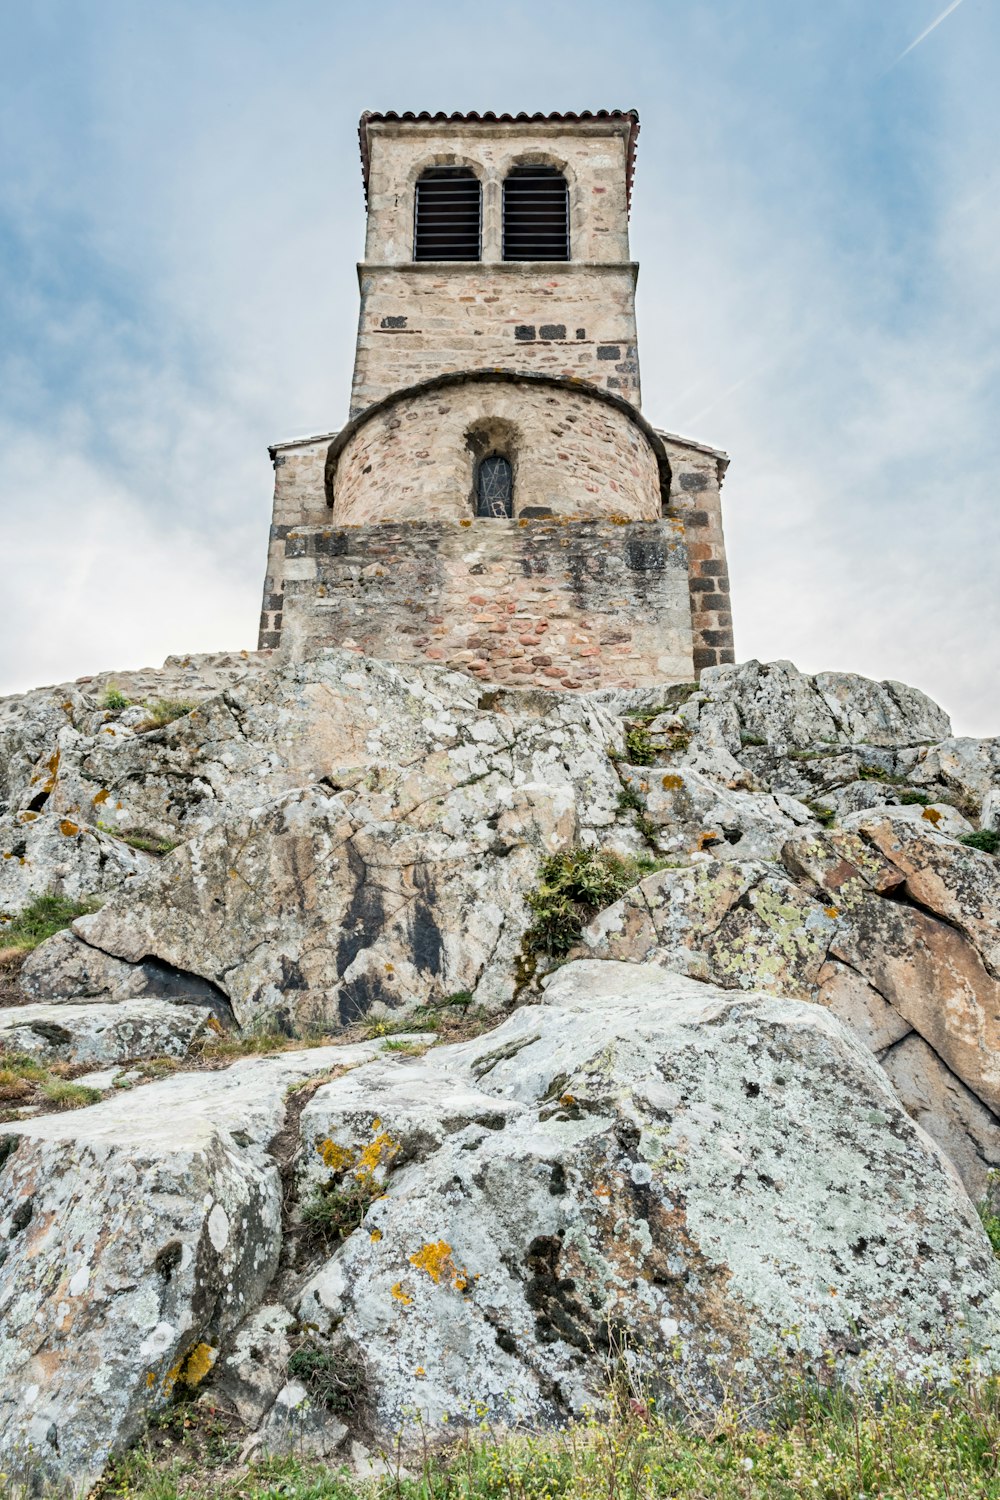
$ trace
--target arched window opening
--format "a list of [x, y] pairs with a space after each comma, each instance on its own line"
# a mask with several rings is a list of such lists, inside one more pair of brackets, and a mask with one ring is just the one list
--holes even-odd
[[565, 261], [570, 259], [568, 186], [566, 180], [558, 169], [542, 165], [514, 167], [503, 184], [503, 259], [508, 261], [544, 260]]
[[513, 517], [513, 476], [511, 462], [501, 454], [490, 454], [479, 461], [476, 479], [476, 513], [478, 517], [509, 518]]
[[481, 184], [471, 169], [459, 167], [440, 167], [426, 170], [416, 183], [415, 196], [413, 257], [415, 261], [479, 261], [481, 252]]

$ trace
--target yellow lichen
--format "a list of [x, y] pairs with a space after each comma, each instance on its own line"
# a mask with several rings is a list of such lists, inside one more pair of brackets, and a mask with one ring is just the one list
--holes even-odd
[[383, 1132], [360, 1151], [357, 1162], [356, 1176], [370, 1175], [386, 1160], [390, 1160], [400, 1151], [400, 1144], [392, 1139], [388, 1132]]
[[67, 837], [78, 835], [81, 831], [79, 826], [70, 820], [65, 819], [60, 822], [60, 832]]
[[107, 789], [102, 789], [96, 793], [92, 799], [92, 804], [95, 806], [103, 805], [108, 799], [110, 794]]
[[371, 1231], [370, 1236], [371, 1242], [375, 1243], [379, 1242], [383, 1238], [383, 1234], [381, 1230], [376, 1228]]
[[942, 820], [942, 814], [935, 808], [930, 806], [923, 809], [921, 816], [935, 826]]
[[340, 1145], [328, 1138], [317, 1144], [317, 1150], [325, 1166], [333, 1172], [342, 1172], [354, 1164], [354, 1154], [350, 1149]]
[[682, 777], [674, 773], [667, 773], [662, 778], [661, 786], [666, 790], [678, 790], [684, 785]]
[[426, 1374], [426, 1369], [422, 1366], [416, 1366], [414, 1373], [417, 1378], [423, 1378]]
[[402, 1282], [396, 1282], [391, 1289], [391, 1294], [394, 1299], [400, 1302], [405, 1306], [411, 1305], [414, 1299], [402, 1289]]
[[409, 1257], [410, 1262], [417, 1270], [422, 1270], [436, 1283], [440, 1283], [442, 1273], [448, 1270], [455, 1272], [451, 1259], [452, 1247], [443, 1240], [425, 1243], [421, 1249]]
[[214, 1365], [217, 1351], [205, 1342], [199, 1342], [190, 1352], [184, 1362], [180, 1378], [185, 1385], [192, 1387], [199, 1385]]

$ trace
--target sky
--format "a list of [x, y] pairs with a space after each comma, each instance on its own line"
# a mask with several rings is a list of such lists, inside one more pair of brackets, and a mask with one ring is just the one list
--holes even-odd
[[788, 658], [805, 671], [833, 669], [910, 682], [946, 706], [959, 733], [1000, 734], [1000, 156], [1000, 6], [986, 0], [629, 0], [496, 0], [490, 5], [382, 0], [377, 7], [317, 0], [36, 0], [0, 10], [0, 504], [4, 588], [0, 630], [0, 695], [103, 670], [158, 664], [169, 653], [254, 648], [271, 508], [270, 441], [338, 428], [346, 417], [365, 221], [356, 131], [361, 110], [638, 108], [642, 120], [632, 214], [644, 411], [655, 425], [726, 449], [732, 460], [723, 493], [738, 660]]

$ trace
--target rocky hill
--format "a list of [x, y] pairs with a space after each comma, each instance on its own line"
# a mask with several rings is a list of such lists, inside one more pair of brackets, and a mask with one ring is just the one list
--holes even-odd
[[480, 1418], [554, 1425], [602, 1400], [609, 1362], [625, 1358], [652, 1388], [704, 1410], [732, 1392], [766, 1392], [791, 1354], [834, 1379], [890, 1370], [911, 1381], [944, 1374], [960, 1359], [1000, 1360], [1000, 1270], [973, 1203], [990, 1195], [1000, 1156], [1000, 861], [1000, 740], [954, 739], [945, 713], [915, 689], [832, 672], [807, 678], [786, 662], [706, 670], [698, 688], [582, 694], [494, 689], [443, 668], [398, 667], [331, 650], [293, 667], [257, 655], [171, 660], [160, 673], [121, 674], [0, 701], [0, 973], [0, 1096], [0, 1468], [85, 1486], [179, 1389], [208, 1390], [245, 1429], [248, 1453], [298, 1448], [362, 1461], [382, 1445]]

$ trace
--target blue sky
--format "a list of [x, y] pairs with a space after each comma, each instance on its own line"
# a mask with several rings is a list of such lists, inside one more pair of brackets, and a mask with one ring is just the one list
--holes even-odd
[[155, 664], [169, 652], [253, 646], [272, 486], [267, 442], [340, 425], [347, 408], [364, 219], [355, 125], [362, 109], [532, 109], [638, 107], [642, 118], [631, 234], [637, 260], [644, 409], [653, 423], [727, 448], [733, 459], [724, 494], [739, 655], [904, 679], [938, 698], [964, 733], [1000, 733], [1000, 526], [996, 478], [1000, 464], [1000, 6], [964, 0], [904, 56], [949, 0], [634, 0], [628, 6], [557, 0], [356, 4], [33, 0], [0, 16], [0, 493], [6, 556], [0, 694], [108, 668]]

